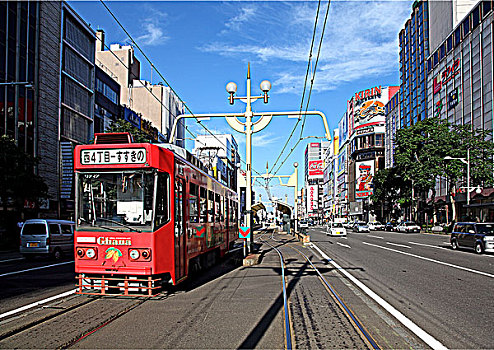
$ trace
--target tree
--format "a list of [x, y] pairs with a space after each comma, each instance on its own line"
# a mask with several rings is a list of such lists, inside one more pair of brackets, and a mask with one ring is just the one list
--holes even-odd
[[123, 119], [118, 119], [112, 122], [109, 127], [107, 127], [105, 131], [106, 133], [123, 132], [127, 132], [131, 134], [134, 142], [139, 143], [144, 143], [153, 142], [152, 138], [141, 130], [131, 124]]
[[[10, 137], [3, 135], [0, 139], [0, 201], [2, 208], [0, 220], [0, 225], [5, 227], [8, 231], [15, 232], [13, 225], [15, 220], [19, 220], [21, 213], [24, 209], [24, 202], [27, 200], [35, 203], [36, 207], [39, 207], [40, 201], [48, 198], [48, 188], [42, 177], [35, 174], [34, 169], [40, 160], [22, 151]], [[13, 235], [9, 238], [14, 239]]]
[[402, 197], [408, 199], [410, 196], [404, 196], [410, 185], [405, 182], [397, 172], [398, 168], [394, 167], [395, 168], [387, 168], [378, 170], [373, 180], [374, 191], [370, 197], [372, 205], [372, 209], [382, 221], [384, 218], [384, 208], [388, 207], [387, 215], [390, 215], [392, 206], [396, 203], [403, 204]]

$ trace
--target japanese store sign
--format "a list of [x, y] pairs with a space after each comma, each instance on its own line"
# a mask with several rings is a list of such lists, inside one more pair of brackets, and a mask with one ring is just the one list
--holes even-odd
[[452, 65], [447, 67], [446, 68], [442, 73], [437, 75], [433, 80], [433, 93], [435, 94], [439, 92], [443, 86], [444, 86], [450, 81], [459, 73], [460, 73], [460, 59], [456, 59]]

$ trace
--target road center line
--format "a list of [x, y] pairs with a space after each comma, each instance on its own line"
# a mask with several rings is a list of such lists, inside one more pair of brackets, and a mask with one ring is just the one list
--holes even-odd
[[31, 304], [26, 305], [22, 307], [0, 314], [0, 319], [17, 313], [49, 302], [75, 293], [78, 289], [74, 289], [51, 297], [45, 299]]
[[339, 245], [347, 248], [351, 248], [351, 246], [338, 242], [335, 242]]
[[386, 247], [373, 244], [364, 242], [361, 243], [390, 251], [392, 251], [401, 254], [407, 255], [413, 257], [424, 260], [451, 267], [462, 270], [486, 276], [494, 279], [494, 275], [484, 272], [472, 269], [457, 265], [452, 264], [437, 260], [421, 256], [414, 254], [401, 251]]
[[384, 239], [384, 237], [371, 235], [368, 235], [368, 237], [370, 237], [380, 239]]
[[0, 263], [8, 262], [12, 261], [16, 261], [23, 260], [26, 258], [22, 258], [22, 257], [20, 258], [16, 258], [4, 260], [1, 260]]
[[390, 242], [386, 242], [387, 244], [395, 246], [402, 247], [410, 249], [412, 248], [409, 246], [404, 245], [400, 244], [398, 244]]
[[444, 345], [426, 332], [387, 302], [365, 285], [331, 259], [313, 243], [310, 244], [320, 253], [324, 259], [328, 260], [331, 264], [343, 274], [365, 293], [376, 302], [385, 309], [407, 328], [415, 334], [433, 349], [447, 349]]
[[48, 265], [34, 268], [19, 271], [7, 272], [9, 273], [0, 274], [0, 278], [1, 277], [18, 274], [26, 272], [38, 270], [52, 267], [59, 266], [75, 262], [73, 261], [69, 261], [67, 262], [66, 262], [55, 264]]

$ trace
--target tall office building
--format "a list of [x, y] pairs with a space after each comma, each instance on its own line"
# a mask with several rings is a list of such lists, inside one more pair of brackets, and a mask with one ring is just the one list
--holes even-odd
[[400, 127], [405, 127], [413, 124], [427, 117], [426, 78], [426, 59], [429, 55], [429, 1], [415, 1], [413, 5], [411, 17], [406, 21], [405, 26], [399, 33], [400, 57], [400, 104], [401, 116]]
[[35, 172], [43, 178], [48, 187], [49, 201], [39, 208], [33, 207], [25, 208], [24, 217], [34, 217], [42, 213], [47, 216], [70, 217], [73, 212], [73, 184], [72, 149], [75, 144], [88, 142], [92, 134], [94, 94], [94, 49], [95, 33], [65, 2], [37, 1], [0, 2], [0, 78], [3, 82], [0, 87], [0, 134], [12, 137], [24, 151], [41, 160]]

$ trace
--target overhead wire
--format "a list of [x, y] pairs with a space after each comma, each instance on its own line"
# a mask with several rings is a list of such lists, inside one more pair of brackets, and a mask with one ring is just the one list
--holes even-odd
[[[211, 135], [223, 146], [227, 149], [227, 145], [226, 145], [211, 131], [204, 125], [201, 122], [194, 114], [191, 110], [179, 95], [172, 87], [165, 78], [148, 57], [129, 33], [111, 10], [105, 3], [103, 0], [99, 0], [120, 27], [145, 58], [151, 66], [170, 89], [177, 97], [186, 109], [194, 118], [199, 125], [200, 125]], [[183, 122], [184, 127], [195, 139], [196, 137], [187, 127]], [[176, 118], [177, 116], [172, 113], [169, 109], [165, 107], [171, 115], [172, 115]], [[253, 168], [251, 169], [257, 174], [261, 175], [258, 171]], [[244, 160], [240, 159], [241, 163], [247, 164]], [[155, 98], [159, 100], [152, 92], [148, 89], [155, 97]], [[160, 101], [161, 105], [164, 106], [162, 102]]]
[[[310, 67], [312, 59], [312, 55], [316, 34], [317, 26], [319, 15], [321, 0], [319, 0], [316, 15], [311, 42], [307, 67], [302, 95], [299, 112], [301, 112], [303, 108], [303, 103], [305, 98], [305, 94]], [[277, 163], [281, 157], [293, 135], [297, 127], [301, 120], [300, 114], [299, 117], [280, 153], [271, 168], [271, 172], [275, 168]]]
[[[305, 111], [307, 112], [313, 87], [318, 63], [322, 46], [322, 42], [324, 37], [329, 11], [331, 0], [328, 0], [328, 5], [326, 11], [324, 22], [321, 34], [316, 61], [311, 80], [310, 88]], [[305, 121], [305, 115], [304, 117], [304, 121], [299, 139], [289, 153], [281, 163], [277, 169], [274, 173], [275, 175], [278, 172], [302, 140], [302, 132], [304, 127]]]

